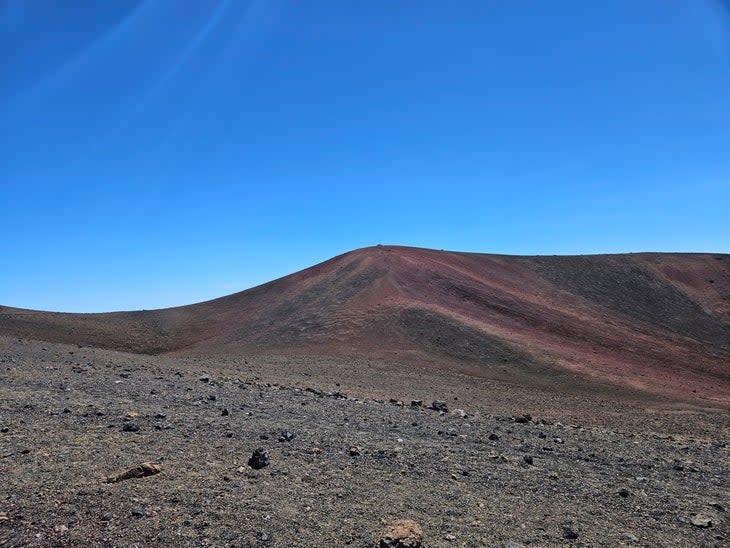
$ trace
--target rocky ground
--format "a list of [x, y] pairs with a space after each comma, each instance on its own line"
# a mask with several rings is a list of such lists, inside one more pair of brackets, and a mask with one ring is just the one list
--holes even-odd
[[[632, 395], [621, 397], [612, 393], [551, 394], [455, 375], [387, 371], [377, 364], [343, 365], [338, 387], [327, 360], [319, 369], [310, 361], [297, 368], [272, 359], [269, 371], [264, 359], [226, 363], [194, 359], [158, 358], [0, 337], [0, 546], [376, 546], [388, 525], [398, 519], [412, 519], [423, 528], [423, 546], [665, 546], [669, 547], [726, 546], [730, 543], [730, 492], [729, 413]], [[145, 462], [159, 463], [161, 473], [107, 484], [105, 478]], [[269, 465], [256, 470], [248, 460], [258, 446], [268, 451]], [[427, 408], [437, 399], [446, 401], [447, 412]], [[410, 405], [414, 396], [424, 400], [422, 406]]]

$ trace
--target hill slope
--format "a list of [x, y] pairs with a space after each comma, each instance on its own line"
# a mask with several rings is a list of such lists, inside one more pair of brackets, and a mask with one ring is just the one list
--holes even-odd
[[670, 395], [707, 398], [720, 402], [730, 402], [730, 256], [717, 254], [642, 254], [564, 257], [522, 257], [448, 252], [411, 248], [382, 246], [354, 251], [267, 284], [209, 302], [163, 310], [98, 314], [62, 314], [0, 307], [0, 334], [137, 352], [215, 355], [298, 355], [370, 358], [412, 364], [426, 362], [500, 378], [549, 377], [571, 373]]

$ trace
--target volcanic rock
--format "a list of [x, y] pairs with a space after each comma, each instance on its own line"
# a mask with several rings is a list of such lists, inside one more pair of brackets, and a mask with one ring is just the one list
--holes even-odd
[[151, 462], [144, 462], [123, 472], [115, 474], [106, 478], [106, 483], [114, 483], [128, 479], [139, 478], [158, 474], [162, 470], [159, 464]]
[[268, 466], [269, 462], [269, 456], [268, 451], [261, 447], [257, 447], [253, 452], [251, 456], [248, 461], [248, 465], [252, 468], [257, 470], [262, 468]]
[[395, 521], [387, 527], [382, 536], [379, 543], [379, 548], [421, 548], [423, 540], [423, 532], [421, 526], [412, 520], [405, 519]]

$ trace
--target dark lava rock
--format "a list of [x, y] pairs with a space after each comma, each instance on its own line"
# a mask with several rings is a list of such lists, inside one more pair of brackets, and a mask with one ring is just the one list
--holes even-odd
[[627, 489], [623, 488], [618, 491], [618, 495], [625, 498], [629, 496], [630, 492]]
[[146, 516], [146, 511], [141, 507], [136, 507], [132, 509], [132, 515], [136, 517], [142, 517]]
[[251, 468], [258, 469], [268, 466], [269, 462], [269, 455], [267, 451], [262, 447], [258, 447], [253, 451], [252, 455], [248, 461], [248, 464]]
[[203, 382], [207, 383], [210, 381], [210, 377], [206, 374], [199, 376], [199, 380]]
[[229, 412], [227, 408], [224, 408], [221, 412], [221, 416], [228, 416], [229, 414]]
[[423, 402], [421, 401], [423, 400], [411, 400], [410, 405], [413, 407], [421, 407]]
[[282, 432], [279, 438], [279, 441], [290, 441], [294, 439], [294, 437], [295, 437], [293, 433], [287, 430]]
[[140, 429], [140, 425], [133, 421], [129, 421], [131, 422], [126, 422], [122, 427], [122, 431], [125, 432], [138, 432]]
[[488, 437], [488, 439], [494, 441], [499, 440], [499, 436], [497, 434], [493, 433], [491, 433]]
[[523, 458], [524, 462], [529, 465], [533, 465], [534, 464], [533, 457], [529, 455], [525, 455]]
[[569, 540], [574, 540], [578, 538], [578, 534], [572, 527], [572, 526], [566, 524], [562, 526], [564, 539], [565, 538]]
[[264, 542], [271, 542], [272, 538], [270, 534], [266, 532], [262, 531], [258, 531], [257, 533], [256, 531], [256, 537], [259, 541]]
[[431, 405], [431, 409], [441, 412], [448, 412], [448, 406], [446, 401], [442, 400], [434, 400]]
[[529, 414], [523, 414], [525, 415], [518, 416], [513, 418], [514, 422], [519, 423], [528, 423], [532, 421], [532, 416]]

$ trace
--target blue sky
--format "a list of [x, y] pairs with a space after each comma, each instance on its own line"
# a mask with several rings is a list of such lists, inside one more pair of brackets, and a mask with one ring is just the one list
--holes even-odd
[[194, 1], [0, 0], [0, 121], [0, 227], [1, 233], [0, 304], [49, 310], [92, 311], [164, 307], [208, 299], [265, 282], [354, 248], [381, 243], [512, 254], [562, 254], [643, 251], [730, 251], [730, 13], [720, 1], [401, 1]]

